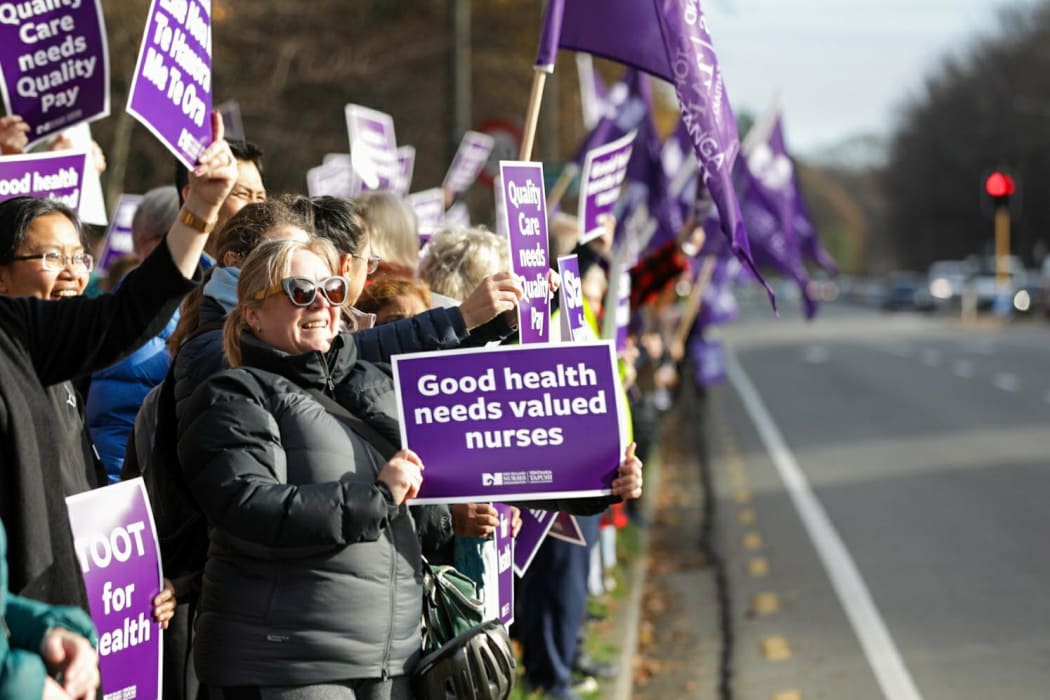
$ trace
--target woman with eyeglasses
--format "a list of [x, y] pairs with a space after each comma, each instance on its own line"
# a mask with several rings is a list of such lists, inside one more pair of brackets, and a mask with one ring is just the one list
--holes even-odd
[[307, 242], [282, 241], [264, 243], [244, 261], [238, 283], [238, 305], [225, 321], [224, 348], [230, 368], [215, 375], [194, 393], [179, 423], [179, 458], [190, 489], [213, 527], [197, 619], [195, 661], [200, 679], [222, 698], [368, 699], [411, 698], [406, 673], [418, 653], [421, 600], [420, 545], [406, 501], [419, 490], [423, 466], [413, 452], [393, 449], [399, 442], [393, 383], [386, 370], [361, 359], [350, 334], [338, 332], [341, 307], [348, 299], [349, 280], [333, 274], [339, 258], [330, 242], [318, 238]]
[[[10, 294], [28, 291], [29, 296], [0, 296], [0, 515], [8, 534], [8, 576], [0, 581], [0, 597], [7, 586], [11, 593], [51, 604], [76, 606], [87, 611], [86, 593], [75, 554], [64, 498], [62, 475], [90, 475], [83, 451], [63, 449], [65, 438], [46, 388], [110, 364], [154, 336], [192, 285], [208, 226], [236, 178], [236, 166], [223, 137], [221, 120], [212, 115], [213, 143], [202, 152], [191, 178], [190, 193], [178, 222], [171, 227], [165, 242], [124, 283], [116, 293], [92, 299], [76, 296], [81, 287], [80, 268], [90, 265], [80, 246], [80, 227], [76, 215], [67, 209], [43, 210], [36, 200], [22, 197], [0, 202], [0, 230], [17, 242], [0, 261], [3, 283]], [[24, 667], [26, 687], [55, 688], [44, 679], [48, 671], [67, 684], [62, 668], [77, 660], [58, 651], [48, 660], [49, 666]], [[33, 698], [41, 695], [0, 686], [0, 696]], [[75, 690], [76, 697], [94, 694]], [[5, 664], [14, 657], [5, 656], [0, 662]]]

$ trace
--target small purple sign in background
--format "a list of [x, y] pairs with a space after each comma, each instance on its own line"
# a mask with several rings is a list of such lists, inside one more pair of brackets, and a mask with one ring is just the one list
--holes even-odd
[[328, 154], [321, 165], [312, 168], [307, 171], [307, 188], [310, 196], [330, 196], [350, 199], [355, 194], [352, 190], [353, 181], [352, 168], [349, 155], [345, 154]]
[[558, 512], [556, 518], [549, 531], [548, 536], [557, 538], [569, 543], [581, 546], [586, 546], [587, 542], [583, 535], [575, 516], [568, 513]]
[[433, 188], [408, 195], [406, 201], [413, 210], [416, 216], [418, 225], [417, 230], [420, 239], [421, 247], [427, 243], [432, 235], [438, 231], [444, 224], [444, 216], [445, 212], [444, 203], [444, 191], [440, 188]]
[[396, 152], [397, 156], [398, 170], [398, 174], [396, 183], [394, 187], [394, 192], [400, 196], [404, 196], [408, 194], [410, 189], [414, 171], [414, 164], [416, 156], [416, 150], [414, 146], [409, 145], [405, 145], [397, 148]]
[[101, 274], [107, 273], [110, 266], [115, 260], [133, 252], [133, 243], [131, 229], [131, 225], [134, 214], [142, 198], [141, 195], [121, 194], [115, 207], [98, 261], [97, 268]]
[[393, 120], [389, 114], [354, 104], [347, 104], [345, 110], [355, 182], [354, 191], [374, 191], [379, 190], [394, 191], [398, 184], [400, 173]]
[[510, 243], [511, 268], [518, 277], [524, 293], [518, 305], [520, 341], [524, 344], [549, 341], [550, 307], [547, 278], [549, 267], [546, 206], [542, 164], [517, 161], [500, 161], [500, 184], [504, 199], [504, 215]]
[[598, 342], [567, 345], [521, 346], [397, 355], [392, 359], [403, 444], [418, 454], [426, 467], [417, 503], [446, 503], [607, 495], [626, 446], [620, 427], [623, 413], [616, 365], [610, 342]]
[[78, 209], [87, 154], [68, 151], [59, 151], [35, 154], [0, 157], [0, 201], [20, 196], [28, 196], [59, 201], [74, 211]]
[[512, 533], [512, 507], [506, 504], [494, 503], [493, 506], [497, 512], [499, 523], [494, 533], [494, 541], [497, 554], [497, 565], [499, 616], [500, 621], [509, 626], [514, 620], [514, 562], [515, 540]]
[[81, 2], [5, 2], [0, 7], [0, 86], [7, 114], [20, 115], [30, 127], [29, 147], [50, 135], [76, 124], [104, 117], [109, 114], [109, 69], [104, 18], [99, 0], [85, 0]]
[[494, 146], [494, 138], [487, 134], [474, 131], [467, 131], [463, 137], [444, 180], [442, 187], [454, 195], [466, 191], [474, 182], [486, 164]]
[[160, 700], [161, 628], [152, 618], [152, 599], [161, 590], [161, 568], [155, 528], [143, 481], [138, 478], [66, 498], [75, 548], [84, 579], [91, 615], [99, 634], [98, 649], [104, 696], [109, 697]]
[[523, 508], [521, 510], [522, 526], [515, 540], [514, 555], [514, 571], [517, 576], [523, 576], [555, 521], [557, 512], [551, 511]]
[[579, 203], [580, 242], [585, 243], [603, 234], [605, 230], [605, 219], [611, 215], [618, 199], [637, 132], [632, 131], [621, 138], [588, 151], [585, 158], [581, 175]]
[[128, 99], [127, 111], [150, 130], [187, 168], [193, 168], [200, 154], [211, 143], [212, 66], [210, 1], [205, 0], [186, 0], [182, 2], [167, 2], [152, 0]]
[[557, 261], [561, 283], [559, 290], [560, 298], [560, 314], [562, 341], [567, 342], [582, 340], [595, 340], [595, 335], [586, 319], [583, 306], [582, 283], [579, 269], [578, 256], [572, 255], [559, 257]]

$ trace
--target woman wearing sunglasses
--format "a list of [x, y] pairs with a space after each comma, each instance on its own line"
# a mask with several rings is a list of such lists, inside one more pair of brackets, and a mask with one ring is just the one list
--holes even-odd
[[[238, 281], [238, 305], [226, 319], [223, 345], [231, 368], [214, 375], [191, 396], [179, 421], [179, 457], [190, 489], [213, 527], [196, 629], [195, 660], [199, 679], [222, 698], [344, 698], [348, 700], [411, 698], [405, 673], [419, 651], [420, 587], [420, 544], [405, 500], [418, 492], [423, 467], [415, 453], [389, 447], [399, 443], [392, 379], [382, 368], [362, 360], [349, 334], [339, 333], [340, 306], [349, 298], [349, 281], [332, 273], [339, 259], [331, 243], [316, 238], [308, 242], [278, 241], [264, 243], [245, 260]], [[332, 413], [330, 399], [349, 413]], [[363, 429], [350, 415], [368, 424]]]

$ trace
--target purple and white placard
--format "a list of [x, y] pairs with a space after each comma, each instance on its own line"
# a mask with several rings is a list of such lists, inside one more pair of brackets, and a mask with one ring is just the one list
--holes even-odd
[[557, 538], [569, 543], [581, 546], [587, 546], [587, 542], [577, 521], [575, 516], [571, 514], [563, 512], [558, 512], [555, 519], [548, 533], [548, 536]]
[[348, 199], [354, 196], [352, 189], [353, 180], [352, 169], [349, 154], [328, 154], [321, 165], [312, 168], [307, 171], [307, 188], [310, 196], [330, 196]]
[[222, 117], [224, 125], [224, 135], [226, 140], [246, 140], [246, 134], [243, 122], [242, 112], [238, 101], [234, 100], [228, 100], [216, 106], [215, 109]]
[[127, 111], [150, 130], [187, 168], [193, 168], [201, 152], [211, 143], [212, 67], [211, 0], [152, 0], [128, 98]]
[[514, 572], [519, 577], [523, 576], [531, 563], [556, 519], [557, 512], [525, 508], [521, 508], [522, 525], [515, 540], [514, 553]]
[[90, 612], [99, 634], [98, 653], [103, 685], [102, 690], [105, 698], [135, 698], [139, 700], [160, 700], [162, 630], [152, 616], [152, 599], [161, 591], [162, 577], [155, 525], [143, 482], [141, 478], [122, 482], [66, 498], [75, 549], [86, 587]]
[[126, 194], [121, 194], [118, 200], [105, 237], [103, 246], [96, 266], [100, 273], [107, 273], [110, 266], [116, 260], [133, 252], [133, 244], [131, 226], [134, 214], [142, 198], [140, 195]]
[[620, 418], [624, 415], [618, 374], [611, 344], [602, 340], [590, 343], [529, 345], [394, 355], [393, 365], [403, 445], [419, 454], [425, 466], [423, 483], [416, 502], [429, 503], [481, 502], [607, 495], [626, 446]]
[[409, 192], [413, 176], [416, 153], [415, 147], [410, 145], [405, 145], [397, 148], [398, 176], [393, 191], [400, 196], [406, 196]]
[[0, 157], [0, 201], [20, 196], [28, 196], [59, 201], [74, 211], [78, 210], [87, 155], [83, 152], [65, 151], [50, 152]]
[[345, 111], [355, 183], [354, 191], [395, 190], [400, 176], [393, 119], [389, 114], [354, 104], [346, 104]]
[[469, 210], [467, 206], [464, 202], [457, 202], [448, 209], [445, 214], [445, 222], [447, 227], [454, 228], [465, 228], [470, 226], [471, 222]]
[[32, 2], [5, 2], [0, 5], [0, 86], [6, 113], [21, 116], [29, 126], [29, 148], [49, 136], [72, 125], [105, 117], [109, 114], [109, 67], [106, 30], [100, 0], [48, 1], [37, 0]]
[[444, 191], [440, 188], [433, 188], [408, 195], [406, 201], [416, 214], [417, 222], [417, 229], [421, 247], [429, 242], [430, 238], [444, 225]]
[[607, 217], [611, 216], [620, 193], [620, 189], [625, 177], [637, 131], [632, 131], [621, 138], [589, 150], [586, 154], [580, 180], [579, 210], [578, 214], [580, 225], [580, 243], [585, 243], [605, 233]]
[[463, 136], [459, 146], [443, 182], [442, 187], [454, 195], [464, 192], [472, 185], [486, 164], [491, 153], [495, 142], [493, 137], [484, 133], [473, 131], [467, 131]]
[[563, 342], [570, 342], [588, 340], [595, 340], [595, 335], [585, 316], [582, 293], [582, 283], [577, 255], [560, 256], [557, 260], [561, 284], [559, 289], [560, 301], [560, 311], [561, 337]]
[[516, 275], [523, 291], [518, 307], [520, 340], [522, 344], [548, 342], [550, 335], [549, 327], [550, 309], [547, 278], [549, 267], [546, 203], [542, 164], [533, 162], [500, 161], [500, 185], [504, 199], [504, 215], [510, 243], [511, 269]]
[[500, 621], [509, 626], [514, 620], [514, 562], [515, 540], [512, 533], [512, 507], [506, 504], [494, 503], [499, 521], [493, 536], [497, 555], [498, 604], [499, 616]]

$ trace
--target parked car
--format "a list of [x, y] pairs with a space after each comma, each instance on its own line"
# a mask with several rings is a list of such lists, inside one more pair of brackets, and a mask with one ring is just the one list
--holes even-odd
[[893, 272], [888, 279], [881, 305], [882, 310], [891, 311], [913, 310], [918, 311], [932, 311], [934, 307], [933, 300], [929, 293], [928, 286], [922, 276], [917, 273], [908, 271]]

